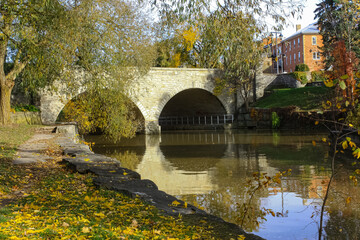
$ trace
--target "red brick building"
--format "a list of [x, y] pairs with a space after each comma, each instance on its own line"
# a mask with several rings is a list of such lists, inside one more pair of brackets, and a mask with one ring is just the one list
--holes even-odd
[[323, 57], [319, 48], [323, 46], [322, 37], [319, 33], [319, 30], [315, 22], [302, 29], [298, 24], [296, 33], [285, 39], [281, 41], [278, 45], [274, 45], [271, 47], [272, 55], [274, 59], [273, 63], [273, 67], [276, 73], [277, 65], [276, 59], [278, 59], [279, 69], [279, 73], [286, 72], [292, 72], [295, 70], [295, 66], [299, 64], [304, 63], [308, 65], [311, 71], [318, 71], [324, 69]]

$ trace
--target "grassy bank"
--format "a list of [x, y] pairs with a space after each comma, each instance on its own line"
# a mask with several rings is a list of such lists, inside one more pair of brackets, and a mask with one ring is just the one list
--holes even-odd
[[265, 108], [279, 108], [292, 106], [296, 106], [304, 110], [309, 110], [316, 109], [320, 108], [323, 100], [327, 98], [330, 93], [331, 89], [324, 87], [303, 87], [305, 88], [289, 89], [275, 89], [272, 94], [261, 99], [254, 104], [254, 107]]
[[33, 135], [35, 130], [38, 126], [22, 125], [12, 125], [7, 127], [0, 126], [0, 204], [9, 202], [12, 197], [9, 196], [12, 192], [16, 190], [23, 180], [25, 173], [19, 166], [15, 166], [11, 163], [14, 156], [16, 152], [18, 146], [27, 140]]
[[162, 215], [156, 208], [137, 199], [132, 199], [116, 192], [97, 188], [92, 182], [91, 175], [83, 175], [72, 172], [60, 163], [62, 159], [61, 150], [58, 146], [53, 145], [45, 152], [53, 159], [46, 162], [20, 166], [12, 166], [11, 160], [18, 145], [31, 136], [34, 128], [23, 126], [14, 128], [0, 128], [0, 142], [2, 147], [0, 161], [1, 168], [0, 183], [0, 239], [232, 239], [242, 239], [244, 238], [231, 231], [215, 226], [203, 219], [197, 222]]
[[14, 155], [16, 151], [17, 146], [18, 146], [30, 138], [33, 134], [35, 130], [38, 126], [30, 125], [11, 125], [9, 126], [5, 126], [7, 127], [0, 126], [0, 158], [12, 158]]

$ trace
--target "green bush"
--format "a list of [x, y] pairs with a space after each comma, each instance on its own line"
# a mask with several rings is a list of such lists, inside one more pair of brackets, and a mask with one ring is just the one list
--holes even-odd
[[310, 71], [309, 67], [307, 66], [309, 65], [307, 65], [303, 63], [304, 64], [300, 64], [296, 65], [295, 70], [296, 71], [303, 72]]
[[311, 81], [314, 82], [321, 81], [325, 81], [326, 79], [326, 77], [323, 71], [312, 71], [311, 74]]
[[292, 75], [295, 79], [299, 81], [303, 84], [306, 84], [308, 81], [306, 74], [306, 72], [298, 71], [294, 72], [293, 71]]
[[13, 107], [16, 112], [38, 112], [40, 111], [39, 108], [35, 107], [37, 106], [31, 105], [18, 105]]
[[276, 112], [272, 112], [271, 118], [272, 120], [272, 128], [274, 129], [278, 129], [280, 126], [280, 118]]

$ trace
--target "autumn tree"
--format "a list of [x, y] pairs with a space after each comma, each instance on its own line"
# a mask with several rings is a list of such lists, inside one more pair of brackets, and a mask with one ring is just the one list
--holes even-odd
[[89, 19], [85, 19], [84, 23], [91, 22], [90, 26], [97, 26], [91, 34], [85, 34], [88, 39], [85, 45], [82, 45], [81, 57], [75, 66], [80, 66], [89, 76], [83, 83], [87, 88], [86, 94], [80, 98], [82, 100], [76, 103], [71, 111], [66, 112], [75, 118], [86, 116], [89, 121], [84, 121], [88, 126], [82, 129], [88, 129], [92, 131], [99, 130], [116, 141], [123, 137], [133, 137], [139, 126], [134, 110], [135, 109], [130, 97], [137, 88], [136, 78], [146, 73], [149, 68], [153, 63], [154, 57], [154, 49], [152, 43], [151, 27], [145, 14], [138, 10], [138, 6], [130, 4], [127, 2], [109, 0], [104, 2], [99, 0], [98, 4], [98, 8], [84, 8], [84, 11], [88, 11], [92, 14], [83, 13], [79, 16], [89, 15]]
[[[125, 88], [137, 75], [145, 72], [152, 65], [153, 54], [150, 42], [149, 25], [139, 7], [126, 1], [108, 0], [88, 0], [70, 1], [46, 0], [32, 1], [9, 0], [0, 2], [0, 90], [1, 94], [0, 105], [0, 124], [9, 124], [10, 102], [10, 95], [16, 80], [25, 81], [27, 88], [37, 89], [50, 84], [55, 80], [68, 84], [70, 92], [73, 78], [73, 74], [66, 74], [75, 71], [85, 71], [89, 77], [82, 83], [88, 88], [89, 96], [93, 98], [99, 96], [113, 98], [113, 94], [105, 94], [110, 91], [127, 95]], [[123, 97], [119, 96], [115, 105], [122, 109], [126, 109], [126, 102]], [[113, 110], [107, 121], [112, 121], [117, 110]], [[124, 113], [121, 117], [127, 118], [127, 111], [119, 111]], [[127, 119], [126, 124], [131, 124], [131, 119]], [[131, 67], [135, 67], [139, 70], [134, 71]]]
[[280, 1], [260, 0], [231, 0], [223, 1], [201, 0], [175, 0], [171, 1], [163, 0], [151, 0], [152, 5], [158, 8], [161, 16], [171, 22], [173, 19], [177, 18], [181, 20], [186, 20], [192, 22], [196, 22], [196, 19], [202, 19], [206, 17], [210, 14], [216, 11], [228, 11], [233, 9], [237, 9], [245, 14], [253, 14], [258, 16], [258, 23], [262, 26], [266, 26], [267, 24], [268, 17], [272, 18], [274, 22], [279, 24], [277, 27], [281, 29], [283, 24], [286, 22], [286, 18], [290, 16], [294, 16], [299, 13], [301, 13], [304, 6], [304, 2], [300, 0], [284, 0]]
[[[217, 67], [223, 71], [223, 78], [217, 80], [216, 92], [220, 92], [226, 89], [235, 94], [235, 99], [238, 99], [238, 93], [245, 104], [246, 109], [248, 109], [257, 67], [259, 66], [262, 50], [261, 42], [258, 39], [260, 30], [253, 16], [242, 12], [234, 10], [220, 13], [215, 13], [211, 18], [211, 24], [207, 27], [211, 28], [205, 32], [209, 39], [212, 39], [212, 44], [208, 44], [208, 40], [206, 39], [201, 51], [207, 53], [212, 53], [218, 58], [207, 64]], [[200, 52], [199, 57], [205, 54]], [[210, 31], [213, 36], [208, 36]], [[216, 36], [222, 36], [220, 39]]]
[[327, 68], [331, 70], [329, 74], [332, 80], [337, 79], [339, 83], [338, 87], [339, 91], [339, 95], [345, 97], [348, 105], [354, 106], [357, 95], [355, 91], [356, 80], [353, 73], [358, 70], [360, 51], [359, 15], [360, 2], [356, 1], [340, 0], [341, 1], [325, 0], [316, 5], [319, 6], [315, 11], [324, 45], [321, 49], [326, 57], [325, 63]]
[[[358, 83], [360, 75], [355, 71], [358, 71], [359, 59], [359, 42], [360, 38], [359, 29], [359, 15], [360, 1], [355, 1], [341, 0], [337, 1], [333, 0], [323, 0], [317, 6], [319, 7], [315, 11], [324, 45], [321, 49], [326, 58], [326, 66], [328, 70], [325, 85], [334, 89], [333, 94], [327, 101], [323, 103], [324, 110], [328, 113], [328, 116], [316, 121], [315, 124], [320, 122], [330, 130], [330, 141], [323, 139], [323, 141], [328, 143], [331, 147], [332, 156], [331, 159], [331, 173], [330, 178], [321, 208], [319, 228], [319, 240], [322, 239], [324, 222], [323, 219], [325, 207], [330, 196], [332, 183], [338, 172], [335, 164], [339, 154], [349, 149], [357, 159], [360, 150], [352, 137], [357, 135], [358, 130], [357, 126], [358, 106]], [[356, 184], [358, 173], [350, 177]], [[346, 197], [346, 204], [350, 203], [351, 196]], [[358, 165], [357, 160], [352, 165]]]
[[155, 44], [157, 52], [157, 57], [155, 61], [155, 67], [177, 67], [181, 66], [190, 67], [194, 67], [195, 65], [193, 55], [193, 47], [195, 43], [198, 39], [198, 33], [197, 28], [185, 23], [178, 22], [176, 25], [172, 22], [172, 27], [169, 27], [169, 25], [164, 29], [160, 26], [163, 25], [159, 23], [158, 36], [160, 36]]
[[280, 30], [285, 21], [285, 17], [301, 12], [302, 8], [302, 1], [293, 0], [276, 2], [264, 0], [251, 1], [247, 0], [238, 0], [220, 1], [201, 0], [191, 1], [187, 0], [183, 1], [153, 1], [160, 8], [161, 16], [171, 25], [175, 20], [185, 19], [197, 29], [198, 38], [193, 45], [193, 51], [190, 52], [191, 65], [196, 67], [213, 68], [217, 68], [223, 70], [223, 78], [217, 81], [217, 86], [215, 91], [218, 93], [225, 89], [229, 90], [237, 96], [239, 94], [247, 108], [253, 89], [253, 83], [255, 76], [255, 70], [259, 63], [261, 54], [261, 47], [258, 41], [261, 32], [266, 30], [267, 23], [262, 20], [266, 17], [272, 17], [279, 26]]
[[317, 8], [315, 11], [315, 17], [318, 21], [318, 24], [324, 45], [321, 49], [324, 55], [327, 57], [325, 61], [327, 69], [330, 68], [336, 59], [332, 54], [339, 42], [344, 42], [347, 51], [356, 53], [356, 57], [360, 57], [360, 46], [359, 42], [360, 40], [359, 23], [358, 25], [359, 17], [359, 10], [360, 5], [359, 1], [353, 1], [343, 0], [339, 1], [331, 0], [324, 0], [317, 4]]

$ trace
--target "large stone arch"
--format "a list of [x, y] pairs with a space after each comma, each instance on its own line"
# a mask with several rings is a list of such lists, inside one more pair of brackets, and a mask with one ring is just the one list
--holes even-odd
[[182, 88], [178, 87], [180, 88], [175, 89], [171, 92], [168, 92], [160, 102], [156, 111], [155, 116], [156, 116], [158, 120], [164, 108], [169, 102], [172, 99], [179, 94], [180, 94], [185, 91], [190, 90], [195, 90], [200, 89], [198, 90], [203, 90], [211, 94], [215, 97], [216, 97], [224, 108], [226, 112], [226, 114], [231, 114], [232, 112], [229, 105], [224, 99], [215, 95], [213, 95], [213, 92], [208, 89], [199, 87], [189, 88]]
[[229, 114], [230, 112], [230, 110], [226, 108], [226, 103], [225, 103], [218, 97], [208, 90], [203, 88], [189, 88], [180, 91], [176, 93], [171, 94], [165, 101], [165, 99], [160, 103], [159, 108], [157, 112], [157, 116], [158, 118], [162, 115], [164, 111], [166, 106], [173, 100], [177, 97], [182, 97], [180, 96], [186, 93], [188, 94], [192, 92], [196, 93], [200, 93], [202, 92], [208, 94], [208, 95], [214, 103], [215, 102], [217, 101], [222, 109], [225, 110], [225, 114]]

